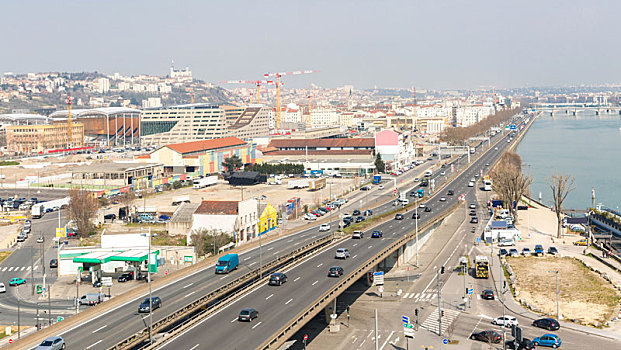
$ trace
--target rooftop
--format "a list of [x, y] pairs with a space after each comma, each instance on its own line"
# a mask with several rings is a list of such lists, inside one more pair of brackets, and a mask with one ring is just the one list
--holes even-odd
[[204, 151], [228, 147], [235, 146], [244, 145], [248, 143], [236, 137], [225, 137], [216, 139], [193, 141], [184, 143], [172, 144], [164, 146], [169, 148], [179, 153], [183, 154], [195, 152], [200, 151]]
[[334, 148], [357, 147], [375, 147], [375, 142], [374, 138], [335, 138], [333, 139], [275, 139], [270, 142], [269, 146], [279, 148], [303, 147], [316, 148]]
[[198, 203], [182, 203], [179, 207], [174, 213], [170, 221], [172, 223], [192, 223], [192, 216], [197, 210], [200, 204]]
[[143, 169], [158, 166], [162, 166], [161, 163], [118, 163], [111, 162], [107, 163], [103, 163], [93, 164], [76, 168], [71, 171], [74, 173], [109, 173], [116, 172], [118, 173]]
[[195, 214], [203, 214], [226, 215], [238, 215], [238, 201], [202, 201], [198, 208], [196, 209]]

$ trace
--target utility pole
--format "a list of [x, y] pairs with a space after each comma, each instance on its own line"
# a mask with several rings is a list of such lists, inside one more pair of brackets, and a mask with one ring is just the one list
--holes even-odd
[[[18, 339], [22, 338], [21, 337], [21, 329], [20, 331], [21, 325], [21, 320], [20, 300], [19, 295], [16, 295], [18, 307]], [[18, 285], [17, 289], [17, 291], [19, 287]]]
[[378, 335], [378, 317], [377, 310], [376, 308], [374, 312], [375, 316], [375, 350], [378, 350], [378, 342], [379, 344]]
[[[500, 291], [501, 305], [502, 303], [503, 319], [504, 319], [505, 314], [504, 293], [504, 286], [502, 270], [502, 264], [499, 255], [499, 273], [498, 278], [500, 286], [499, 287]], [[503, 336], [503, 350], [506, 350], [506, 336], [504, 324], [502, 328]]]
[[556, 301], [557, 313], [556, 318], [558, 322], [559, 320], [559, 296], [558, 279], [558, 275], [559, 271], [557, 270], [553, 271], [547, 271], [550, 273], [555, 273], [556, 275]]
[[152, 297], [151, 272], [150, 255], [151, 257], [151, 229], [149, 226], [148, 235], [149, 235], [148, 240], [148, 244], [147, 267], [148, 274], [149, 296], [149, 344], [152, 344], [153, 339], [152, 336], [152, 327], [153, 323], [152, 316], [152, 306], [153, 302]]
[[34, 295], [35, 288], [34, 277], [34, 261], [33, 263], [34, 257], [34, 248], [35, 247], [31, 246], [31, 270], [30, 268], [31, 274], [31, 283], [32, 281], [31, 295]]
[[47, 287], [48, 301], [48, 323], [50, 327], [52, 325], [51, 310], [51, 292], [49, 283]]
[[439, 322], [438, 329], [438, 335], [442, 335], [441, 327], [442, 323], [442, 317], [441, 302], [440, 283], [440, 272], [438, 269], [437, 274], [437, 286], [438, 292], [437, 290], [438, 308], [438, 324]]

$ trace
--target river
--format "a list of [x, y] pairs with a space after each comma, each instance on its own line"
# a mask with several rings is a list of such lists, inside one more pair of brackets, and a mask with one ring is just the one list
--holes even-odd
[[524, 173], [534, 177], [529, 191], [534, 198], [539, 198], [539, 193], [545, 205], [553, 205], [552, 193], [547, 180], [554, 174], [569, 174], [575, 178], [574, 189], [567, 197], [563, 205], [565, 209], [586, 209], [591, 205], [592, 187], [595, 191], [595, 204], [599, 203], [616, 210], [621, 204], [621, 114], [603, 114], [598, 116], [593, 112], [579, 112], [577, 117], [563, 112], [556, 112], [554, 117], [544, 113], [533, 124], [516, 149], [522, 160]]

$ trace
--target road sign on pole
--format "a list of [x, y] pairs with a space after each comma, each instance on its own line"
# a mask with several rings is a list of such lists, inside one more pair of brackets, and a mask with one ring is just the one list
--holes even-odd
[[414, 328], [413, 324], [408, 323], [404, 323], [404, 336], [407, 338], [414, 338]]
[[373, 273], [373, 279], [374, 285], [383, 285], [384, 283], [384, 272], [382, 271], [378, 271]]
[[402, 318], [402, 322], [405, 324], [409, 324], [410, 319], [409, 318], [408, 316], [403, 315]]
[[468, 294], [471, 295], [473, 294], [473, 288], [469, 288], [468, 290]]
[[447, 338], [444, 338], [442, 341], [444, 345], [447, 345], [449, 341], [448, 340]]

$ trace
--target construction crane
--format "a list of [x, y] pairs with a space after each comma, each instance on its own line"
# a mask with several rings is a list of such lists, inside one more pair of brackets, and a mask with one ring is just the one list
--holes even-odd
[[272, 85], [275, 83], [271, 80], [229, 80], [227, 81], [222, 81], [219, 83], [226, 84], [252, 84], [256, 85], [257, 90], [256, 94], [257, 104], [261, 103], [260, 102], [260, 96], [261, 92], [260, 88], [262, 84], [267, 85]]
[[282, 84], [280, 80], [281, 76], [293, 75], [308, 74], [320, 72], [317, 70], [304, 70], [302, 71], [285, 72], [271, 73], [267, 73], [263, 76], [267, 79], [271, 77], [276, 77], [276, 83], [275, 81], [276, 89], [276, 99], [277, 97], [276, 106], [276, 116], [277, 114], [276, 123], [276, 128], [280, 130], [281, 118], [281, 109], [280, 88]]
[[66, 101], [68, 108], [67, 124], [68, 130], [68, 149], [72, 147], [72, 103], [73, 99], [74, 98], [69, 95], [68, 94]]

